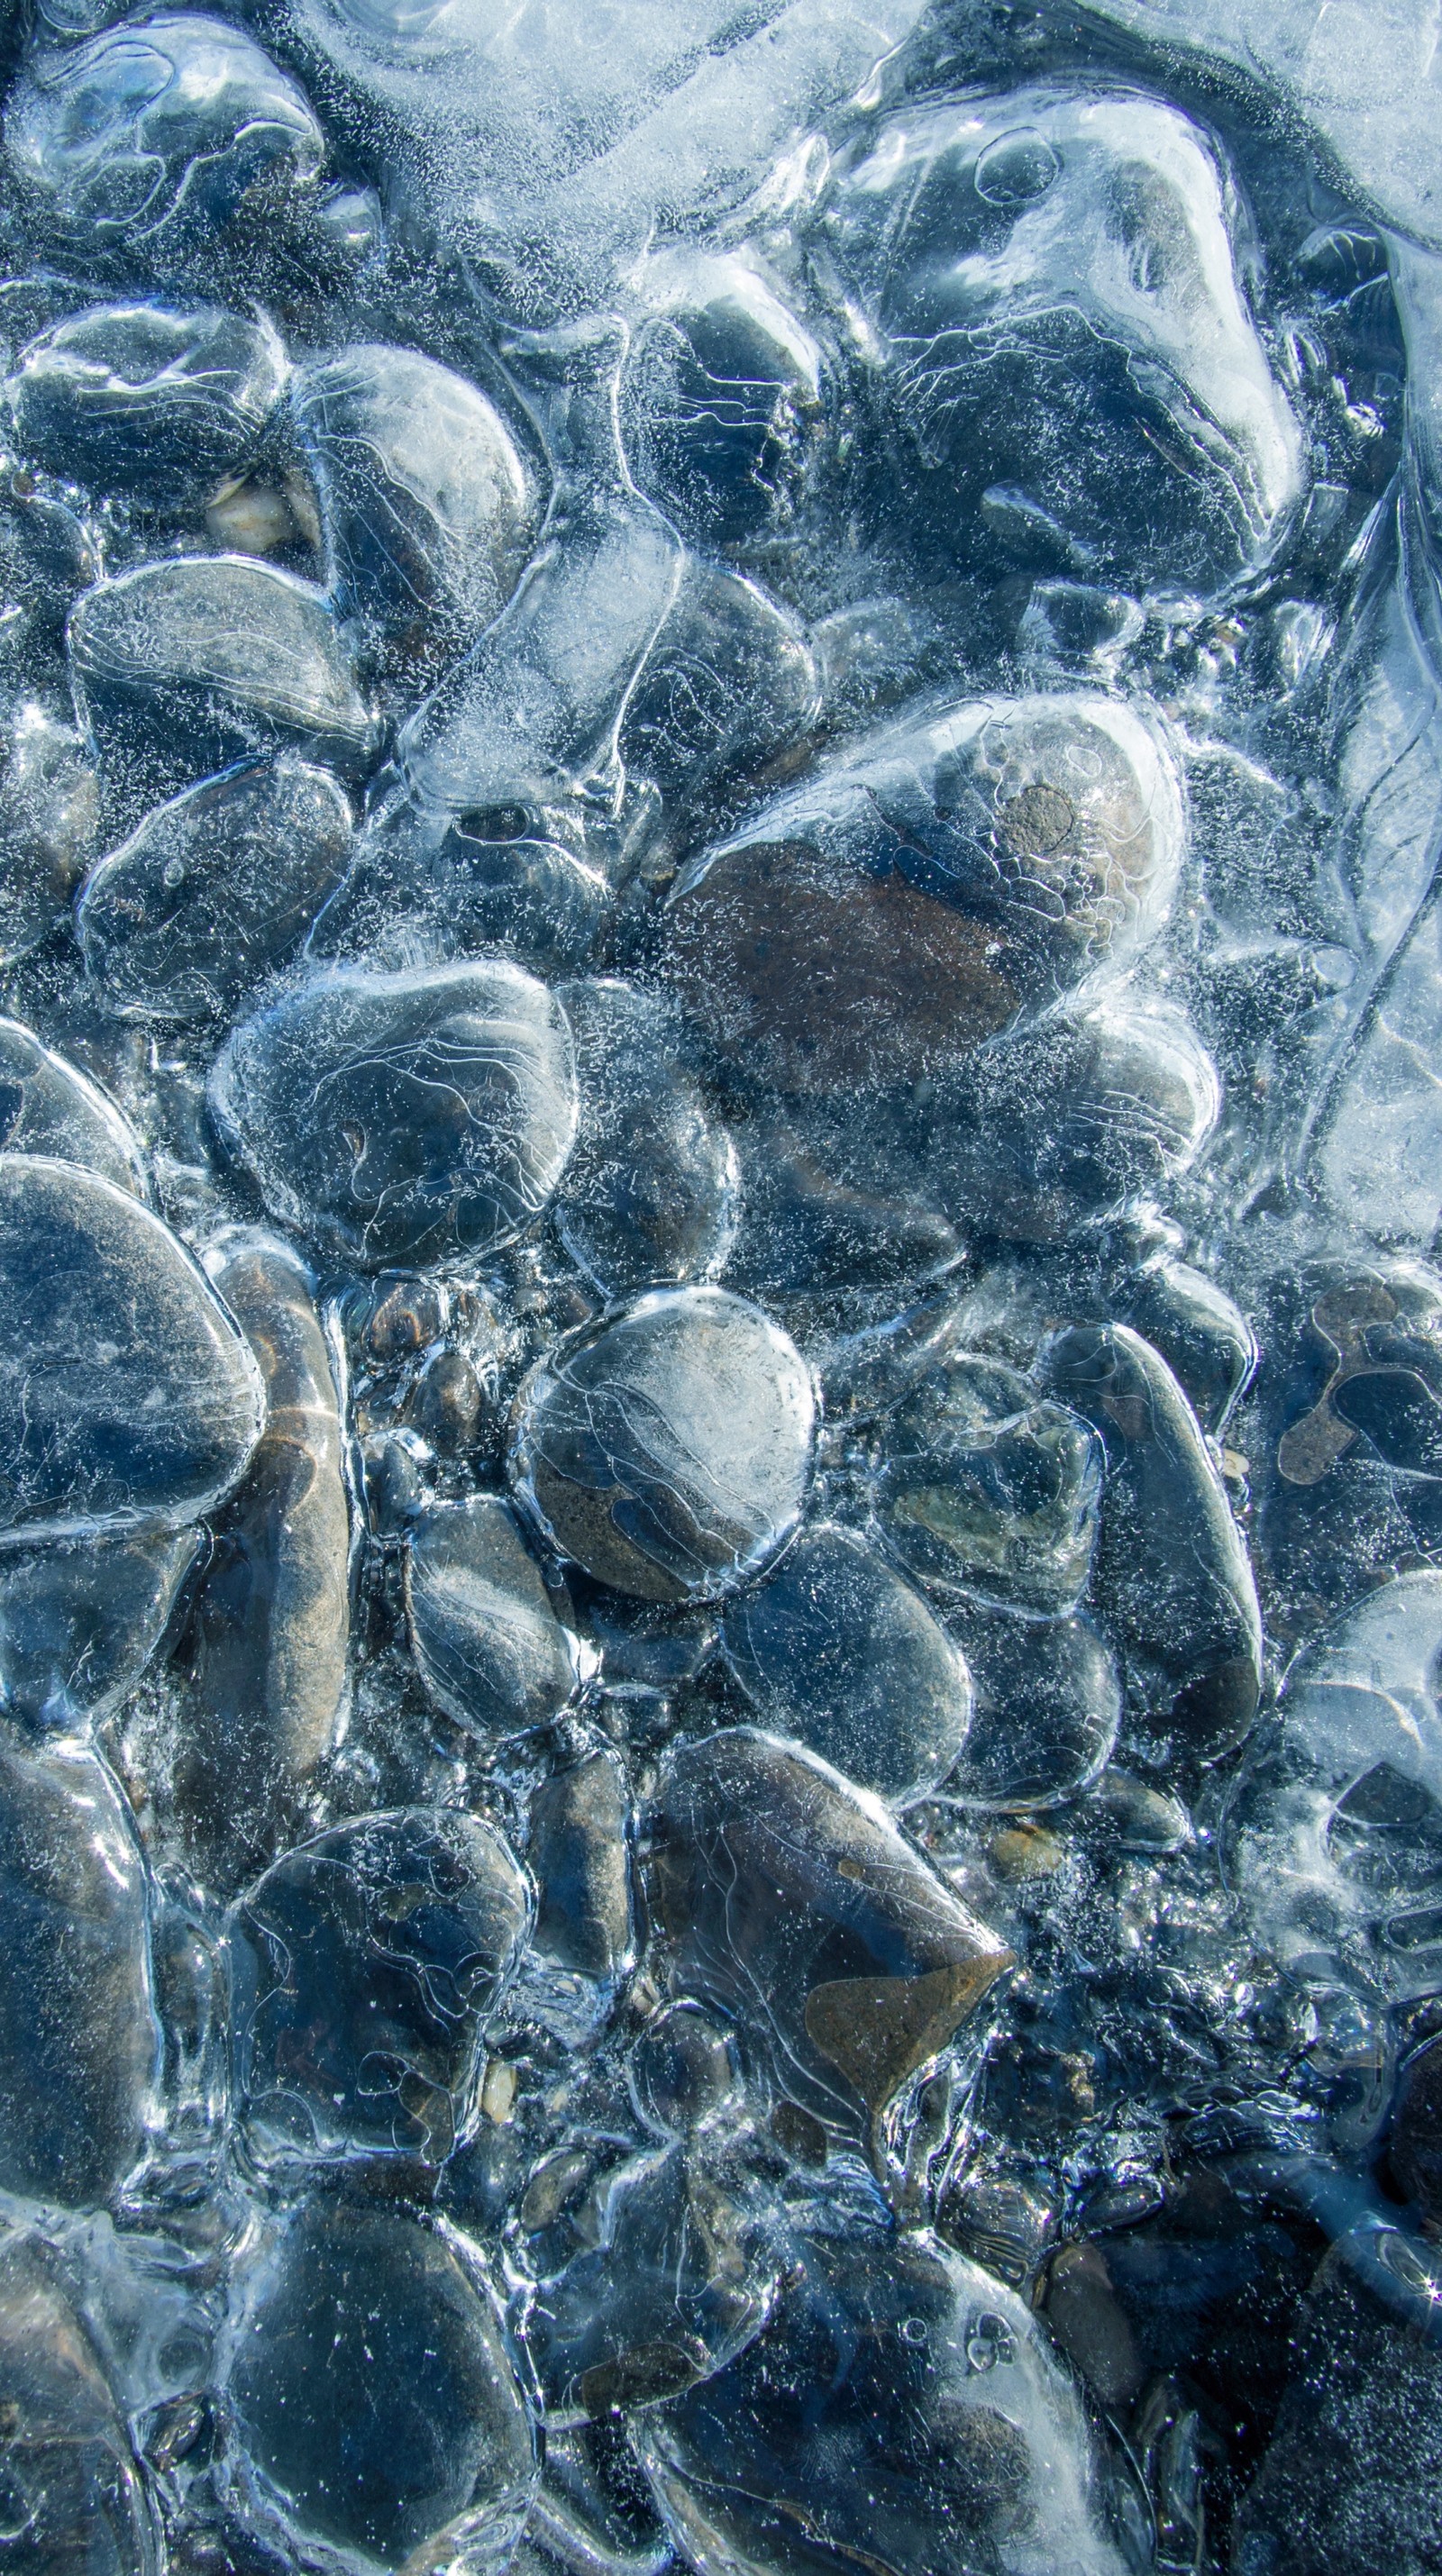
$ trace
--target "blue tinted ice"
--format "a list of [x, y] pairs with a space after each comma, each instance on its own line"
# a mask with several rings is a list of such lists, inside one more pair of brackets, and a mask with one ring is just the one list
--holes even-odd
[[0, 49], [0, 2558], [23, 2576], [1415, 2576], [1442, 2564], [1442, 903], [1442, 241], [1435, 11], [1422, 0], [1035, 0], [520, 0], [30, 2]]

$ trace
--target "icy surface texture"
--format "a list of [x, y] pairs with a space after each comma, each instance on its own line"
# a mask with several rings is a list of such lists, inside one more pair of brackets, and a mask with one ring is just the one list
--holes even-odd
[[867, 0], [279, 0], [202, 10], [23, 0], [0, 58], [0, 2557], [34, 2576], [1437, 2576], [1442, 2540], [1442, 209], [1435, 12], [1420, 0]]

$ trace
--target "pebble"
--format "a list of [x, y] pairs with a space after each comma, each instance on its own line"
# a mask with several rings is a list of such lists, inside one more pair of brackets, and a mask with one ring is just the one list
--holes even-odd
[[719, 1597], [756, 1571], [794, 1529], [804, 1503], [810, 1473], [815, 1404], [810, 1376], [790, 1339], [757, 1308], [715, 1288], [652, 1291], [617, 1317], [561, 1343], [529, 1379], [518, 1402], [513, 1470], [519, 1496], [550, 1543], [600, 1581], [646, 1600], [681, 1602]]
[[7, 1466], [0, 1480], [0, 1531], [10, 1543], [184, 1525], [215, 1507], [238, 1482], [254, 1447], [264, 1415], [260, 1376], [235, 1323], [179, 1240], [127, 1192], [67, 1162], [0, 1154], [0, 1275], [6, 1282], [0, 1343], [0, 1415]]
[[77, 899], [76, 928], [87, 970], [112, 1010], [147, 1019], [182, 1022], [226, 1017], [275, 969], [293, 957], [327, 900], [343, 882], [351, 856], [352, 824], [348, 799], [329, 773], [283, 755], [276, 760], [242, 763], [192, 787], [145, 816], [130, 836], [92, 869]]
[[967, 1743], [973, 1704], [971, 1676], [963, 1655], [935, 1619], [922, 1597], [853, 1531], [815, 1521], [789, 1545], [775, 1570], [728, 1605], [721, 1629], [727, 1659], [764, 1728], [798, 1741], [862, 1787], [901, 1807], [925, 1795], [950, 1773]]
[[[248, 2252], [225, 2358], [225, 2389], [236, 2427], [226, 2482], [262, 2538], [367, 2567], [444, 2564], [462, 2547], [502, 2563], [524, 2526], [538, 2474], [531, 2414], [499, 2320], [498, 2303], [479, 2261], [412, 2213], [316, 2196], [303, 2201]], [[303, 2407], [292, 2402], [297, 2386], [308, 2391]]]
[[651, 1828], [655, 1908], [672, 1954], [675, 1986], [729, 2017], [779, 2094], [838, 2139], [869, 2143], [873, 2125], [911, 2074], [946, 2044], [1011, 1960], [1009, 1953], [904, 1839], [882, 1806], [817, 1758], [750, 1728], [734, 1728], [676, 1748], [662, 1772]]
[[276, 1219], [315, 1239], [335, 1257], [369, 1270], [399, 1262], [445, 1262], [496, 1249], [521, 1234], [550, 1198], [571, 1148], [577, 1116], [572, 1041], [562, 1008], [535, 979], [503, 961], [485, 961], [454, 968], [378, 974], [348, 968], [314, 969], [231, 1035], [210, 1077], [210, 1110], [230, 1151], [253, 1172]]
[[442, 2164], [475, 2126], [484, 2071], [483, 2029], [510, 1984], [532, 1924], [532, 1901], [520, 1867], [496, 1827], [457, 1810], [418, 1808], [365, 1816], [288, 1850], [232, 1911], [229, 1941], [236, 2079], [253, 2157], [280, 2170], [370, 2154]]
[[503, 1742], [551, 1724], [574, 1697], [586, 1660], [578, 1639], [558, 1616], [551, 1594], [507, 1504], [495, 1495], [475, 1494], [458, 1503], [438, 1505], [416, 1516], [405, 1539], [405, 1593], [411, 1646], [426, 1690], [445, 1713], [484, 1744]]

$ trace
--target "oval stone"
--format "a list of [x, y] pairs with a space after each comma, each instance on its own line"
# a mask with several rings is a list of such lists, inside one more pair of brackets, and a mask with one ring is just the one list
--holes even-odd
[[918, 1798], [943, 1780], [965, 1745], [972, 1709], [972, 1687], [966, 1661], [913, 1587], [851, 1530], [822, 1524], [802, 1532], [764, 1583], [743, 1594], [727, 1611], [722, 1634], [729, 1662], [767, 1729], [800, 1741], [856, 1783], [899, 1805]]
[[0, 1153], [0, 1542], [193, 1521], [215, 1505], [238, 1480], [260, 1431], [263, 1406], [258, 1374], [241, 1334], [188, 1252], [162, 1222], [112, 1183], [74, 1165], [44, 1158]]
[[233, 1033], [211, 1076], [210, 1105], [226, 1145], [253, 1173], [273, 1214], [351, 1264], [431, 1263], [489, 1251], [513, 1240], [539, 1215], [559, 1179], [575, 1132], [577, 1106], [571, 1034], [562, 1008], [537, 980], [505, 961], [383, 974], [340, 968], [315, 971]]
[[253, 2254], [232, 2328], [226, 2378], [237, 2434], [236, 2485], [252, 2512], [273, 2531], [276, 2520], [306, 2563], [369, 2569], [503, 2568], [525, 2519], [538, 2472], [530, 2414], [475, 2255], [465, 2261], [441, 2233], [405, 2211], [317, 2196], [302, 2203], [279, 2232]]
[[712, 1599], [736, 1587], [773, 1554], [798, 1521], [809, 1481], [815, 1406], [810, 1375], [789, 1337], [757, 1308], [716, 1288], [654, 1291], [609, 1324], [588, 1328], [547, 1356], [522, 1390], [512, 1468], [521, 1497], [554, 1546], [602, 1582], [650, 1600]]

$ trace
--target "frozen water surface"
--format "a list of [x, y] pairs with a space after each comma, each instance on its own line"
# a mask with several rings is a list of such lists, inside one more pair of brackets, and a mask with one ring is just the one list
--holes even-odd
[[756, 0], [275, 0], [214, 10], [16, 0], [0, 64], [0, 2561], [31, 2576], [1437, 2576], [1442, 2522], [1442, 57], [1424, 0]]

